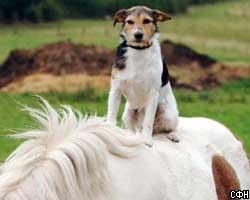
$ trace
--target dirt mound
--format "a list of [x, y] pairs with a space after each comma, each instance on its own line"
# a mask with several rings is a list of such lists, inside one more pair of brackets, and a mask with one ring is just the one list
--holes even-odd
[[[0, 67], [0, 89], [6, 91], [13, 91], [13, 87], [17, 92], [19, 87], [22, 92], [24, 90], [22, 85], [26, 85], [27, 81], [34, 80], [26, 77], [31, 77], [35, 74], [49, 74], [54, 75], [49, 77], [48, 81], [53, 82], [52, 77], [78, 74], [80, 73], [88, 76], [103, 76], [107, 77], [110, 73], [114, 54], [114, 50], [102, 47], [92, 46], [88, 46], [80, 44], [76, 44], [69, 41], [62, 41], [64, 42], [53, 43], [29, 50], [16, 50], [12, 51], [7, 59]], [[190, 48], [182, 44], [176, 44], [168, 40], [161, 43], [163, 56], [167, 58], [167, 63], [168, 63], [171, 75], [172, 83], [175, 87], [189, 88], [198, 90], [200, 89], [212, 87], [230, 80], [232, 80], [244, 77], [250, 77], [250, 66], [233, 66], [219, 63], [214, 59], [202, 54], [196, 52]], [[70, 81], [71, 85], [74, 80], [76, 84], [83, 79], [74, 78]], [[43, 77], [41, 84], [45, 83], [44, 78]], [[56, 81], [54, 85], [61, 81], [61, 79]], [[40, 80], [39, 78], [36, 82]]]
[[94, 46], [87, 46], [80, 44], [76, 44], [69, 41], [60, 42], [46, 45], [34, 49], [28, 50], [16, 50], [12, 51], [7, 59], [0, 68], [0, 88], [15, 80], [27, 75], [34, 73], [50, 73], [54, 75], [60, 75], [76, 73], [85, 73], [91, 75], [99, 75], [97, 74], [107, 75], [110, 73], [110, 69], [112, 61], [112, 50], [106, 48]]
[[183, 44], [181, 44], [175, 43], [169, 40], [164, 40], [161, 44], [162, 51], [163, 55], [167, 58], [168, 63], [172, 65], [178, 65], [180, 66], [193, 64], [195, 62], [200, 66], [206, 68], [218, 62], [214, 59], [204, 54], [201, 54], [195, 51], [189, 47]]
[[180, 88], [186, 88], [195, 90], [199, 90], [211, 88], [230, 81], [239, 79], [244, 78], [250, 78], [250, 65], [235, 65], [223, 64], [217, 63], [208, 67], [204, 68], [203, 68], [195, 62], [188, 66], [170, 66], [170, 72], [172, 79], [172, 83], [175, 87]]
[[2, 88], [1, 87], [1, 91], [14, 93], [21, 92], [39, 92], [37, 93], [46, 92], [78, 92], [90, 88], [94, 88], [98, 90], [108, 89], [110, 82], [110, 76], [99, 75], [101, 76], [96, 75], [74, 74], [69, 74], [61, 76], [50, 74], [32, 74], [24, 77], [24, 78], [11, 83]]

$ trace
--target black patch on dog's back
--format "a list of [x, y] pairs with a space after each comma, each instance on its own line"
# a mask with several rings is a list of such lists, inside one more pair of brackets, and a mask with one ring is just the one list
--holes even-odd
[[163, 66], [163, 70], [161, 78], [162, 84], [161, 86], [163, 87], [164, 86], [168, 83], [169, 79], [169, 74], [168, 70], [167, 65], [164, 59], [162, 60]]
[[128, 48], [126, 41], [124, 41], [117, 47], [116, 52], [116, 54], [114, 62], [113, 67], [117, 68], [121, 70], [125, 68], [126, 66], [126, 62], [125, 64], [126, 60], [125, 54], [127, 51], [127, 46]]

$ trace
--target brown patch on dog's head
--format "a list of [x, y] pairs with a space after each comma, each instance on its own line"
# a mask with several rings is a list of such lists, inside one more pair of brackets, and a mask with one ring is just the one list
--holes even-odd
[[125, 20], [127, 15], [127, 10], [123, 9], [120, 10], [116, 12], [114, 18], [114, 22], [113, 24], [115, 27], [116, 23], [124, 23]]
[[153, 35], [158, 31], [157, 28], [157, 22], [162, 22], [168, 20], [172, 19], [171, 18], [168, 14], [158, 10], [153, 10], [147, 7], [143, 6], [136, 6], [129, 9], [125, 10], [124, 9], [120, 10], [115, 14], [114, 21], [114, 25], [117, 23], [123, 23], [123, 27], [122, 34], [123, 36], [126, 40], [129, 45], [142, 47], [151, 45]]
[[163, 22], [167, 20], [171, 20], [171, 16], [168, 15], [168, 14], [156, 9], [155, 10], [154, 9], [152, 13], [153, 15], [153, 19], [154, 17], [155, 21]]
[[240, 190], [240, 184], [239, 180], [235, 171], [228, 161], [222, 156], [218, 155], [214, 155], [212, 159], [212, 170], [214, 178], [218, 200], [231, 200], [230, 196], [230, 192], [233, 190]]

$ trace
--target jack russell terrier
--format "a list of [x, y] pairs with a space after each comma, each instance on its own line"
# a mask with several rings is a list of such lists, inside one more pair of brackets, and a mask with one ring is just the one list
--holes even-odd
[[159, 34], [157, 24], [157, 22], [161, 22], [172, 19], [169, 15], [158, 10], [153, 10], [144, 6], [136, 6], [126, 10], [124, 9], [118, 11], [115, 15], [114, 20], [114, 25], [117, 23], [122, 23], [122, 30], [120, 34], [121, 42], [117, 48], [116, 55], [112, 69], [112, 74], [111, 87], [109, 95], [108, 106], [107, 121], [111, 123], [116, 123], [117, 115], [122, 95], [127, 100], [122, 118], [126, 128], [134, 132], [141, 132], [146, 144], [152, 147], [152, 133], [166, 132], [169, 139], [175, 142], [179, 142], [174, 131], [177, 126], [179, 113], [174, 95], [170, 83], [168, 70], [165, 62], [162, 58], [160, 45], [158, 41]]

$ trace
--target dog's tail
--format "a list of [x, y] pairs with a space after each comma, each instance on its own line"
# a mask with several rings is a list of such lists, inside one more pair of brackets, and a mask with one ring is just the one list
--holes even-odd
[[233, 190], [240, 190], [240, 185], [239, 180], [235, 171], [228, 161], [222, 156], [218, 154], [217, 154], [212, 157], [212, 170], [214, 178], [215, 185], [218, 198], [218, 200], [230, 200], [233, 198], [230, 198], [230, 192]]

